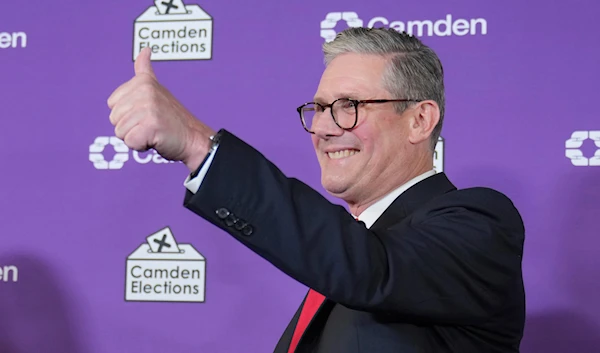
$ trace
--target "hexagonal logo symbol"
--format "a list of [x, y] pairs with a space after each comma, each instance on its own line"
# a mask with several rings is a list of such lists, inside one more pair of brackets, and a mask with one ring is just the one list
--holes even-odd
[[[121, 169], [126, 161], [129, 159], [129, 149], [123, 141], [113, 136], [109, 137], [104, 136], [95, 138], [93, 145], [92, 143], [89, 147], [89, 159], [93, 164], [96, 169], [106, 170], [106, 169], [110, 170]], [[116, 152], [111, 161], [107, 161], [103, 153], [107, 145], [111, 145]]]
[[335, 28], [338, 22], [342, 20], [346, 23], [348, 27], [363, 27], [363, 22], [358, 16], [356, 12], [332, 12], [327, 14], [325, 19], [321, 23], [321, 29], [320, 33], [321, 37], [325, 39], [326, 43], [334, 40], [337, 34]]
[[[571, 160], [572, 165], [577, 166], [600, 166], [600, 131], [576, 131], [572, 133], [571, 138], [566, 140], [565, 145], [566, 149], [565, 156]], [[593, 156], [589, 158], [585, 157], [581, 148], [584, 142], [589, 139], [592, 140], [597, 148]]]

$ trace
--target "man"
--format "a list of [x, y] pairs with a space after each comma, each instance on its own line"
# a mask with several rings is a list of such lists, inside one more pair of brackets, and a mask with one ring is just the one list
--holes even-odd
[[392, 30], [350, 28], [324, 47], [326, 67], [313, 101], [298, 108], [305, 131], [309, 132], [321, 167], [323, 188], [348, 203], [351, 214], [298, 180], [288, 178], [265, 157], [226, 130], [216, 132], [192, 116], [157, 81], [150, 64], [149, 51], [142, 51], [135, 62], [136, 76], [114, 92], [108, 101], [116, 134], [133, 150], [154, 149], [167, 159], [181, 161], [192, 171], [186, 180], [185, 206], [231, 235], [284, 272], [309, 287], [309, 293], [275, 347], [276, 353], [293, 352], [455, 352], [459, 353], [518, 352], [524, 324], [524, 292], [521, 267], [525, 226], [509, 198], [488, 188], [456, 189], [443, 173], [434, 173], [432, 156], [444, 117], [444, 90], [442, 65], [435, 53], [416, 38]]

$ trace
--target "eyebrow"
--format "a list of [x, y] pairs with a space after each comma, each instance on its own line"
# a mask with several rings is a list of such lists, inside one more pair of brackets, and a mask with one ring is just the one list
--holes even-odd
[[332, 101], [336, 99], [343, 98], [350, 98], [357, 99], [360, 94], [354, 91], [345, 91], [341, 93], [339, 93], [334, 95], [334, 99], [328, 102], [324, 99], [320, 97], [316, 96], [313, 97], [313, 101], [319, 103], [324, 104], [328, 104], [332, 102]]

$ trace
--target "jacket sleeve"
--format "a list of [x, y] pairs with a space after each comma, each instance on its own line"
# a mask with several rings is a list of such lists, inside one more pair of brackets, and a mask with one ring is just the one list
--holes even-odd
[[[296, 179], [287, 177], [274, 165], [252, 147], [225, 131], [219, 149], [197, 194], [186, 191], [184, 206], [226, 232], [288, 275], [332, 300], [349, 308], [391, 316], [400, 315], [424, 322], [469, 324], [484, 320], [502, 308], [503, 303], [521, 277], [521, 255], [522, 231], [515, 217], [519, 217], [509, 200], [493, 193], [482, 203], [463, 201], [459, 198], [436, 202], [436, 207], [416, 214], [407, 221], [381, 231], [372, 231], [356, 220], [342, 207], [331, 203], [316, 191]], [[505, 214], [491, 211], [496, 203]]]

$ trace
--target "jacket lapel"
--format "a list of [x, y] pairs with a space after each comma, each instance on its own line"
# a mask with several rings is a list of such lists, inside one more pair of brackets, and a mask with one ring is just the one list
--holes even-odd
[[[325, 298], [319, 307], [300, 338], [298, 342], [298, 348], [308, 340], [313, 340], [319, 336], [314, 333], [319, 332], [322, 328], [326, 321], [322, 319], [328, 317], [335, 304], [336, 303], [326, 298]], [[294, 325], [294, 331], [298, 322], [299, 314], [297, 319], [296, 317], [293, 327]], [[301, 312], [306, 300], [306, 296], [300, 308], [299, 312]], [[291, 336], [288, 344], [288, 348], [291, 341]]]
[[450, 182], [445, 173], [440, 172], [417, 183], [405, 191], [397, 198], [390, 205], [376, 221], [371, 227], [371, 229], [386, 229], [397, 223], [434, 198], [450, 191], [456, 190], [456, 187]]

